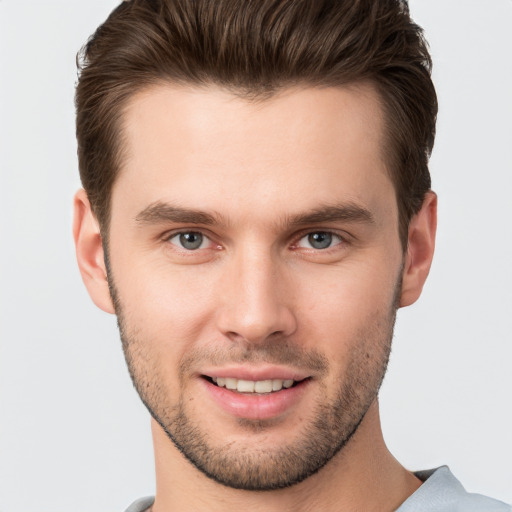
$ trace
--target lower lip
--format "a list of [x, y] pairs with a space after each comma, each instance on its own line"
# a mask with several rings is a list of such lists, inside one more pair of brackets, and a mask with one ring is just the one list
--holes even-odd
[[262, 420], [275, 418], [285, 413], [298, 403], [310, 382], [309, 378], [303, 381], [293, 387], [268, 394], [258, 394], [240, 393], [218, 386], [203, 378], [200, 378], [212, 398], [224, 411], [236, 417], [255, 420]]

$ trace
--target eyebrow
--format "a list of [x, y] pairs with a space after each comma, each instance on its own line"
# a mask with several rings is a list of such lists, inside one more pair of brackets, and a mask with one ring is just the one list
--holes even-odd
[[135, 220], [141, 224], [154, 224], [170, 222], [196, 224], [202, 224], [211, 225], [218, 222], [218, 217], [214, 215], [201, 211], [178, 207], [159, 201], [150, 205], [137, 214]]
[[290, 225], [294, 226], [310, 224], [316, 224], [324, 222], [337, 222], [341, 221], [346, 222], [370, 224], [374, 224], [375, 220], [371, 212], [362, 206], [352, 203], [346, 203], [339, 205], [327, 205], [302, 214], [294, 215], [288, 218], [287, 221]]
[[[222, 222], [222, 216], [218, 214], [174, 206], [170, 204], [158, 201], [151, 204], [135, 216], [136, 223], [143, 224], [178, 223], [212, 225], [221, 223], [226, 224], [226, 222]], [[339, 205], [328, 205], [319, 207], [307, 212], [285, 217], [285, 224], [291, 226], [298, 226], [310, 224], [318, 224], [324, 222], [344, 222], [374, 224], [375, 222], [373, 215], [368, 209], [354, 203], [346, 203]]]

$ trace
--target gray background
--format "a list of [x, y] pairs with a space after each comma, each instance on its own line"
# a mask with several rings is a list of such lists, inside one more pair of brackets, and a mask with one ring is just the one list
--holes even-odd
[[[122, 511], [134, 497], [153, 493], [154, 483], [148, 415], [132, 389], [124, 364], [114, 318], [97, 310], [87, 296], [75, 264], [71, 233], [72, 194], [79, 186], [75, 153], [73, 91], [76, 78], [75, 53], [116, 3], [110, 0], [56, 1], [0, 0], [0, 458], [0, 511]], [[384, 432], [391, 450], [408, 468], [417, 469], [448, 464], [468, 489], [512, 502], [512, 419], [510, 394], [512, 390], [512, 197], [512, 137], [511, 0], [412, 0], [411, 9], [415, 20], [424, 27], [433, 52], [440, 107], [437, 143], [431, 165], [434, 187], [439, 194], [440, 221], [437, 253], [429, 281], [419, 304], [400, 312], [391, 364], [381, 395]]]

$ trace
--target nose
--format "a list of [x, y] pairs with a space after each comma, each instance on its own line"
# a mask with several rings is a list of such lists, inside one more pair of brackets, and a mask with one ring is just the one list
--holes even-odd
[[219, 290], [221, 301], [216, 317], [218, 328], [224, 335], [233, 341], [249, 343], [263, 343], [271, 337], [287, 337], [294, 333], [297, 328], [297, 320], [294, 313], [292, 304], [293, 296], [289, 274], [284, 267], [286, 265], [264, 251], [251, 250], [235, 255], [229, 263], [223, 277], [222, 290]]

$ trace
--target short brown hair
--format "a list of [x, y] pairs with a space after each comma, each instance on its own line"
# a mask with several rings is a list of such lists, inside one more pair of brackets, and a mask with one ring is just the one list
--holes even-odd
[[411, 20], [406, 0], [130, 0], [121, 3], [88, 41], [78, 56], [80, 76], [76, 91], [78, 153], [81, 180], [105, 235], [109, 224], [111, 190], [123, 161], [121, 119], [126, 104], [135, 93], [152, 84], [164, 82], [197, 85], [218, 85], [248, 100], [266, 99], [287, 86], [300, 85], [316, 87], [341, 86], [365, 81], [377, 88], [384, 109], [386, 129], [384, 147], [386, 161], [397, 197], [400, 236], [404, 249], [407, 244], [409, 220], [420, 208], [431, 183], [428, 162], [434, 141], [437, 110], [437, 98], [431, 79], [431, 58], [421, 29]]

